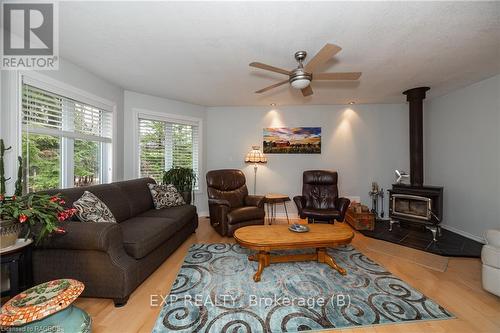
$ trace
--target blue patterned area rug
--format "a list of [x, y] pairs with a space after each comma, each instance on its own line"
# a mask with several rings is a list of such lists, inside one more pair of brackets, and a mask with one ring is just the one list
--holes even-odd
[[314, 262], [276, 263], [265, 268], [260, 282], [255, 283], [252, 278], [257, 268], [257, 263], [247, 259], [251, 251], [234, 244], [195, 244], [190, 249], [169, 295], [152, 295], [152, 305], [163, 306], [152, 332], [246, 332], [291, 332], [340, 328], [421, 320], [449, 319], [454, 317], [442, 307], [352, 247], [348, 246], [327, 250], [339, 265], [347, 270], [347, 275], [343, 276], [325, 264]]

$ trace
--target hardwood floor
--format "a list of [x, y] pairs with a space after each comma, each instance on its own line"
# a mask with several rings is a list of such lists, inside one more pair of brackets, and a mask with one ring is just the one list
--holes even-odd
[[[380, 241], [368, 238], [357, 232], [352, 243], [356, 248], [385, 267], [391, 272], [439, 303], [454, 314], [458, 319], [429, 321], [401, 324], [383, 325], [353, 329], [336, 330], [333, 332], [368, 332], [373, 333], [396, 332], [453, 332], [496, 333], [500, 332], [500, 298], [484, 291], [481, 287], [481, 264], [479, 259], [451, 258], [446, 272], [439, 272], [415, 264], [402, 258], [370, 250], [367, 245], [373, 250]], [[208, 219], [200, 217], [200, 225], [197, 231], [140, 286], [132, 294], [126, 306], [116, 309], [111, 300], [104, 299], [81, 298], [75, 303], [90, 314], [93, 320], [93, 332], [151, 332], [161, 307], [150, 306], [151, 295], [168, 295], [171, 286], [174, 281], [189, 247], [195, 243], [235, 242], [232, 238], [221, 237], [210, 227]]]

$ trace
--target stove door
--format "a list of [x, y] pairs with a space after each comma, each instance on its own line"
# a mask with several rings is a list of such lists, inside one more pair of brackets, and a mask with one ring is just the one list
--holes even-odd
[[392, 194], [391, 199], [391, 212], [394, 216], [398, 216], [411, 218], [429, 221], [431, 221], [432, 217], [431, 213], [432, 211], [432, 199], [425, 197], [403, 194]]

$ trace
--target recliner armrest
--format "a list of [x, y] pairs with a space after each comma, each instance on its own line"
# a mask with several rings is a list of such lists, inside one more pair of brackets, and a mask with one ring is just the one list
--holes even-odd
[[335, 207], [336, 205], [337, 210], [339, 210], [341, 217], [340, 222], [344, 220], [345, 215], [350, 204], [350, 200], [346, 198], [337, 198], [335, 202]]
[[245, 197], [245, 205], [248, 206], [253, 206], [257, 207], [262, 208], [264, 204], [264, 201], [265, 197], [263, 196], [253, 195], [249, 195]]
[[106, 252], [113, 248], [123, 248], [122, 233], [121, 229], [118, 223], [92, 222], [84, 222], [68, 221], [60, 224], [61, 227], [67, 231], [64, 235], [54, 235], [51, 237], [45, 239], [42, 243], [38, 245], [39, 248], [52, 249], [85, 250], [94, 250]]
[[302, 213], [303, 208], [305, 208], [306, 204], [306, 198], [303, 196], [297, 196], [293, 197], [293, 199], [294, 203], [295, 202], [299, 215], [303, 214]]
[[209, 206], [210, 205], [222, 205], [230, 207], [230, 204], [228, 200], [220, 199], [208, 199]]
[[500, 248], [500, 229], [488, 229], [484, 234], [484, 238], [486, 241], [486, 243], [497, 248]]

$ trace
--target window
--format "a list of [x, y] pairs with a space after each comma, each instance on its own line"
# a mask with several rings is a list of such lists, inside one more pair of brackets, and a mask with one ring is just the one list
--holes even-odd
[[84, 186], [109, 182], [111, 178], [111, 149], [112, 127], [112, 112], [44, 90], [23, 82], [22, 91], [22, 152], [26, 192], [30, 192], [62, 187]]
[[154, 179], [158, 182], [162, 181], [163, 171], [176, 167], [181, 167], [192, 168], [197, 175], [199, 175], [199, 163], [198, 159], [199, 153], [199, 123], [162, 119], [139, 115], [138, 123], [139, 141], [139, 177], [150, 177]]

